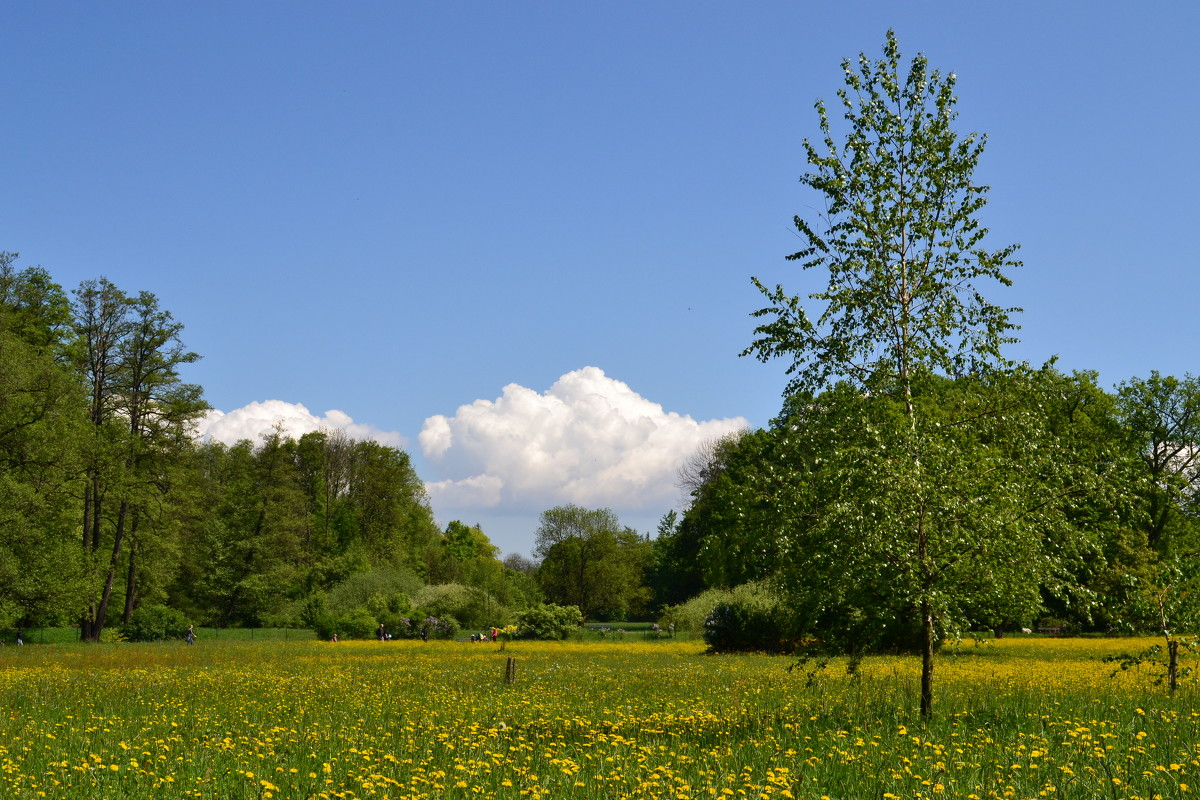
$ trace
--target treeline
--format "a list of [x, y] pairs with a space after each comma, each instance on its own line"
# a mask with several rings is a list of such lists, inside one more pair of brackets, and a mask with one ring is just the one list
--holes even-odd
[[481, 528], [455, 521], [440, 529], [406, 452], [331, 430], [290, 438], [279, 431], [233, 445], [196, 440], [195, 425], [207, 410], [200, 387], [182, 381], [180, 369], [198, 358], [181, 343], [182, 327], [149, 291], [130, 295], [101, 277], [66, 293], [41, 267], [16, 268], [14, 254], [0, 254], [0, 626], [78, 625], [81, 638], [94, 641], [145, 616], [209, 626], [301, 626], [346, 634], [448, 635], [522, 621], [526, 628], [560, 635], [575, 622], [643, 619], [699, 629], [708, 619], [710, 640], [728, 648], [785, 649], [813, 639], [841, 650], [917, 649], [926, 613], [939, 641], [972, 629], [1009, 630], [1041, 624], [1076, 631], [1149, 631], [1195, 623], [1200, 542], [1200, 380], [1152, 374], [1105, 391], [1094, 373], [1022, 368], [951, 377], [918, 370], [903, 393], [881, 373], [874, 383], [792, 393], [771, 425], [706, 444], [679, 473], [689, 507], [665, 515], [654, 538], [623, 526], [612, 510], [561, 506], [542, 513], [533, 556], [501, 555]]
[[197, 440], [196, 426], [208, 409], [200, 387], [183, 381], [180, 369], [200, 358], [182, 343], [182, 327], [151, 292], [128, 293], [102, 277], [67, 292], [42, 267], [17, 268], [15, 253], [0, 253], [0, 628], [76, 625], [86, 642], [118, 635], [180, 633], [189, 624], [224, 627], [313, 627], [323, 634], [416, 636], [450, 636], [518, 622], [532, 636], [561, 636], [584, 619], [646, 618], [654, 611], [645, 579], [651, 554], [650, 540], [622, 526], [611, 511], [564, 507], [546, 512], [539, 533], [539, 564], [517, 553], [504, 558], [480, 527], [453, 520], [442, 530], [434, 519], [423, 484], [404, 451], [332, 430], [290, 437], [280, 430], [232, 445]]
[[[680, 517], [668, 516], [654, 545], [652, 583], [656, 603], [670, 614], [701, 593], [750, 586], [724, 613], [755, 647], [792, 648], [804, 638], [837, 645], [837, 650], [919, 649], [921, 592], [932, 598], [939, 642], [977, 630], [1009, 631], [1040, 626], [1078, 632], [1148, 632], [1191, 628], [1200, 619], [1196, 588], [1200, 572], [1200, 379], [1159, 375], [1128, 380], [1110, 392], [1098, 386], [1095, 372], [1063, 373], [1051, 366], [953, 379], [926, 374], [913, 384], [925, 457], [915, 468], [907, 458], [903, 399], [881, 387], [871, 394], [843, 385], [820, 394], [792, 396], [768, 429], [741, 432], [708, 444], [680, 473], [692, 502]], [[928, 484], [922, 496], [905, 491], [905, 482], [918, 470]], [[720, 631], [732, 649], [739, 637]]]
[[438, 631], [497, 624], [542, 599], [529, 561], [518, 558], [508, 567], [481, 529], [455, 521], [440, 531], [407, 453], [372, 441], [354, 441], [338, 431], [310, 433], [293, 440], [279, 432], [231, 446], [196, 441], [195, 426], [207, 409], [200, 387], [183, 381], [179, 370], [199, 357], [182, 344], [182, 327], [150, 292], [127, 293], [104, 278], [84, 282], [69, 294], [41, 267], [16, 268], [16, 253], [0, 256], [0, 626], [79, 625], [81, 639], [98, 641], [109, 626], [129, 626], [141, 609], [152, 609], [160, 621], [166, 609], [196, 624], [220, 626], [305, 625], [362, 627], [367, 616], [391, 621], [438, 618]]

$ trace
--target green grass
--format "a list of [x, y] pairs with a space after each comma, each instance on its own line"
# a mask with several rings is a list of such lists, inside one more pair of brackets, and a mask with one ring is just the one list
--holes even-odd
[[315, 640], [316, 636], [315, 632], [310, 629], [266, 628], [196, 628], [197, 637], [206, 641], [265, 641], [269, 642], [288, 641], [308, 641]]
[[701, 641], [702, 635], [677, 630], [673, 635], [663, 628], [655, 632], [653, 622], [594, 622], [583, 625], [575, 639], [579, 641], [596, 641], [625, 642], [646, 641], [665, 642], [674, 640], [688, 640]]
[[19, 633], [25, 644], [64, 644], [78, 641], [79, 636], [77, 628], [48, 628], [37, 627], [24, 629], [8, 628], [0, 628], [0, 642], [7, 646], [14, 645]]
[[[917, 716], [917, 658], [868, 657], [852, 678], [839, 660], [808, 674], [786, 657], [703, 655], [700, 644], [684, 642], [467, 643], [270, 641], [202, 638], [194, 648], [177, 643], [11, 647], [0, 650], [0, 797], [9, 798], [550, 798], [947, 798], [1186, 798], [1200, 785], [1200, 720], [1194, 683], [1170, 699], [1145, 668], [1113, 677], [1102, 656], [1140, 644], [1129, 640], [1009, 639], [946, 651], [937, 660], [935, 719], [926, 726]], [[516, 658], [516, 682], [503, 681], [507, 658]]]
[[[315, 634], [312, 630], [302, 629], [268, 628], [196, 628], [197, 636], [209, 641], [298, 641], [315, 639]], [[77, 643], [79, 639], [79, 629], [72, 627], [35, 627], [20, 630], [25, 644], [64, 644]], [[18, 629], [0, 629], [0, 640], [7, 645], [15, 645]], [[110, 634], [118, 630], [117, 625], [108, 629]]]

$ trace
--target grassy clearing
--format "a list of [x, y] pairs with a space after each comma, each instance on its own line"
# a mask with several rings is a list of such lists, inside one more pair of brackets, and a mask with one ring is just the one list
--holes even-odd
[[[206, 640], [223, 641], [227, 640], [246, 641], [289, 641], [312, 640], [315, 636], [313, 630], [277, 628], [196, 628], [197, 636]], [[15, 644], [18, 634], [26, 644], [70, 644], [79, 642], [79, 629], [70, 627], [50, 628], [37, 627], [20, 630], [12, 628], [0, 629], [0, 641], [7, 645]], [[116, 631], [115, 627], [107, 630]]]
[[[809, 678], [783, 657], [702, 655], [700, 645], [687, 642], [474, 644], [453, 642], [204, 641], [199, 644], [9, 647], [0, 652], [0, 796], [8, 798], [303, 798], [352, 797], [423, 798], [522, 797], [621, 798], [781, 797], [804, 798], [1170, 798], [1190, 796], [1200, 765], [1200, 717], [1191, 683], [1172, 700], [1136, 671], [1111, 679], [1102, 655], [1139, 644], [1133, 641], [1008, 639], [943, 655], [937, 668], [937, 718], [925, 729], [916, 718], [917, 659], [884, 657], [868, 659], [854, 680], [836, 663]], [[503, 684], [507, 656], [518, 659], [516, 684]]]

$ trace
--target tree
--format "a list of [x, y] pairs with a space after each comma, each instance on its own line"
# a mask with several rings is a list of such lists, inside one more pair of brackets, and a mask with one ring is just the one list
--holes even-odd
[[125, 527], [122, 516], [114, 527], [120, 528], [112, 537], [111, 554], [106, 570], [103, 562], [108, 492], [118, 480], [121, 458], [123, 426], [116, 416], [117, 377], [121, 343], [129, 332], [127, 296], [112, 283], [103, 278], [97, 281], [86, 281], [75, 291], [74, 316], [74, 357], [76, 368], [84, 379], [88, 394], [88, 419], [91, 425], [87, 456], [86, 481], [83, 500], [83, 551], [88, 560], [93, 583], [80, 624], [80, 636], [83, 641], [98, 641], [103, 627], [121, 552]]
[[62, 622], [78, 608], [83, 563], [76, 537], [83, 411], [75, 377], [61, 361], [63, 327], [68, 319], [66, 295], [41, 268], [13, 269], [16, 254], [0, 252], [0, 619], [21, 624]]
[[352, 536], [352, 508], [348, 498], [350, 483], [352, 442], [342, 430], [307, 432], [297, 440], [296, 454], [297, 468], [304, 495], [309, 504], [309, 522], [305, 537], [305, 557], [312, 561], [344, 552]]
[[[824, 536], [840, 586], [880, 585], [916, 617], [922, 655], [921, 715], [932, 713], [933, 660], [939, 626], [963, 610], [946, 590], [964, 591], [960, 577], [966, 569], [982, 576], [1022, 549], [1034, 547], [1030, 557], [1041, 565], [1037, 536], [1026, 513], [1006, 520], [1004, 516], [1026, 507], [1021, 485], [1004, 481], [1021, 475], [997, 439], [969, 432], [972, 418], [995, 422], [997, 437], [1009, 421], [1004, 408], [980, 405], [990, 392], [960, 399], [949, 418], [917, 402], [916, 392], [929, 375], [982, 375], [1006, 366], [999, 351], [1011, 339], [1013, 309], [992, 305], [983, 296], [984, 283], [1011, 284], [1004, 271], [1017, 265], [1014, 245], [988, 251], [979, 217], [988, 188], [972, 181], [987, 137], [955, 132], [955, 75], [930, 71], [925, 56], [917, 55], [902, 76], [899, 44], [889, 29], [881, 60], [842, 61], [846, 86], [838, 91], [849, 130], [839, 145], [823, 101], [816, 104], [823, 146], [803, 141], [810, 170], [800, 180], [823, 197], [827, 207], [822, 231], [797, 215], [795, 223], [805, 247], [788, 258], [828, 274], [826, 289], [808, 296], [822, 308], [814, 322], [800, 298], [753, 280], [771, 303], [753, 314], [764, 321], [743, 356], [789, 359], [787, 394], [813, 395], [840, 383], [844, 408], [826, 419], [826, 433], [834, 437], [818, 477], [834, 476], [844, 488], [824, 507], [805, 509], [813, 522], [796, 521], [801, 530]], [[1007, 582], [994, 599], [1004, 605]]]
[[[405, 452], [370, 441], [357, 442], [339, 432], [312, 432], [293, 440], [278, 428], [255, 445], [246, 440], [231, 446], [210, 442], [199, 448], [196, 459], [203, 496], [196, 501], [206, 512], [186, 519], [187, 556], [172, 589], [171, 601], [216, 624], [258, 625], [287, 614], [306, 596], [319, 596], [356, 575], [373, 571], [428, 575], [442, 554], [441, 535], [434, 521], [424, 488]], [[495, 573], [503, 571], [499, 562], [491, 558]]]
[[542, 513], [535, 541], [534, 556], [542, 559], [537, 574], [539, 584], [551, 603], [577, 606], [585, 619], [594, 616], [610, 619], [619, 619], [641, 610], [649, 598], [643, 579], [651, 554], [651, 545], [634, 531], [621, 526], [616, 514], [609, 509], [586, 509], [573, 505], [555, 507]]
[[1129, 547], [1119, 577], [1131, 625], [1122, 627], [1161, 631], [1170, 647], [1173, 640], [1172, 630], [1193, 629], [1200, 620], [1200, 428], [1200, 379], [1188, 374], [1181, 379], [1153, 372], [1148, 379], [1134, 378], [1118, 386], [1117, 408], [1130, 449], [1141, 468], [1139, 479], [1132, 483], [1135, 499]]
[[660, 519], [652, 546], [652, 558], [647, 574], [647, 583], [652, 593], [653, 606], [656, 610], [683, 602], [702, 591], [705, 587], [699, 567], [697, 557], [701, 540], [698, 536], [687, 536], [680, 524], [680, 515], [674, 510], [670, 510]]
[[827, 290], [810, 295], [825, 306], [814, 325], [797, 297], [787, 295], [780, 285], [770, 291], [755, 278], [753, 282], [773, 304], [754, 313], [755, 317], [775, 317], [755, 330], [759, 336], [743, 354], [766, 360], [781, 356], [792, 360], [787, 373], [794, 376], [785, 394], [824, 388], [832, 379], [848, 379], [860, 385], [886, 371], [894, 380], [896, 389], [907, 402], [918, 370], [940, 370], [956, 376], [1000, 359], [1000, 347], [1011, 340], [1010, 310], [986, 302], [978, 285], [983, 279], [1011, 285], [1003, 270], [1020, 264], [1012, 259], [1016, 244], [990, 252], [981, 246], [988, 231], [976, 218], [986, 203], [987, 187], [971, 183], [987, 138], [973, 133], [960, 138], [950, 126], [956, 116], [955, 75], [929, 71], [925, 56], [915, 56], [903, 81], [899, 73], [900, 51], [894, 33], [888, 30], [883, 59], [873, 63], [862, 53], [856, 72], [848, 59], [842, 62], [847, 87], [838, 91], [851, 130], [841, 146], [835, 141], [824, 102], [816, 102], [825, 153], [805, 139], [806, 157], [813, 170], [800, 178], [827, 201], [826, 228], [820, 234], [800, 215], [793, 220], [807, 247], [789, 257], [805, 269], [824, 268], [829, 272]]
[[544, 595], [537, 582], [537, 564], [531, 559], [519, 553], [510, 553], [504, 557], [502, 563], [504, 568], [503, 577], [505, 584], [504, 596], [511, 607], [525, 607], [544, 601]]
[[348, 498], [352, 508], [356, 534], [372, 565], [406, 567], [424, 575], [429, 554], [437, 548], [440, 536], [423, 482], [413, 468], [408, 454], [401, 450], [368, 440], [353, 443]]
[[[222, 626], [233, 624], [253, 626], [262, 624], [264, 615], [280, 610], [286, 601], [297, 598], [302, 590], [308, 560], [304, 544], [306, 531], [305, 498], [297, 473], [296, 442], [276, 431], [263, 437], [262, 443], [252, 451], [243, 443], [233, 448], [229, 490], [215, 516], [223, 523], [204, 562], [216, 581], [215, 621]], [[364, 561], [356, 572], [368, 567]]]
[[449, 561], [447, 579], [447, 583], [451, 580], [470, 583], [467, 579], [474, 562], [481, 560], [494, 561], [499, 566], [498, 556], [499, 548], [494, 545], [479, 526], [469, 526], [457, 520], [452, 520], [446, 527], [441, 541], [444, 557]]
[[[452, 520], [447, 526], [441, 540], [441, 551], [438, 555], [437, 563], [431, 566], [430, 575], [432, 583], [459, 583], [468, 587], [481, 601], [480, 605], [490, 615], [500, 614], [500, 609], [495, 604], [507, 605], [514, 599], [509, 591], [511, 585], [504, 566], [498, 558], [499, 548], [493, 544], [479, 526], [469, 526], [457, 520]], [[500, 616], [491, 616], [491, 623], [495, 622]]]
[[[730, 434], [701, 449], [693, 459], [691, 474], [701, 480], [690, 480], [682, 473], [683, 485], [690, 487], [692, 501], [680, 523], [676, 559], [683, 561], [692, 560], [703, 577], [703, 588], [730, 588], [749, 582], [759, 581], [775, 573], [783, 556], [774, 523], [778, 516], [772, 502], [753, 491], [753, 478], [763, 467], [776, 461], [779, 439], [776, 431], [756, 430]], [[698, 552], [693, 556], [687, 552], [689, 539], [698, 543]], [[696, 459], [702, 459], [704, 467], [696, 469]]]
[[169, 311], [160, 308], [158, 298], [145, 290], [129, 300], [128, 333], [119, 346], [120, 368], [115, 405], [118, 418], [126, 422], [128, 433], [125, 462], [130, 478], [126, 494], [120, 501], [118, 516], [118, 536], [122, 519], [128, 519], [129, 543], [126, 559], [124, 622], [129, 623], [137, 604], [139, 575], [163, 573], [161, 564], [157, 570], [142, 570], [140, 561], [170, 547], [166, 542], [176, 534], [174, 515], [165, 511], [174, 487], [181, 482], [177, 466], [181, 454], [191, 450], [191, 425], [208, 408], [199, 386], [183, 382], [178, 371], [182, 365], [196, 362], [201, 357], [182, 346], [182, 326]]
[[88, 391], [88, 419], [91, 425], [83, 504], [83, 549], [92, 569], [93, 583], [81, 623], [81, 639], [96, 642], [106, 622], [123, 558], [126, 562], [126, 596], [136, 595], [137, 553], [157, 508], [170, 488], [166, 470], [181, 448], [190, 448], [192, 422], [206, 409], [199, 387], [182, 382], [178, 368], [200, 357], [186, 350], [180, 340], [182, 328], [148, 291], [131, 298], [105, 278], [83, 282], [75, 292], [73, 358]]
[[773, 431], [738, 431], [701, 444], [679, 471], [678, 486], [690, 495], [690, 504], [681, 516], [672, 511], [661, 520], [653, 546], [653, 560], [648, 577], [657, 607], [681, 603], [709, 588], [728, 588], [772, 576], [780, 563], [779, 538], [770, 521], [777, 516], [770, 500], [752, 493], [753, 477], [774, 459], [777, 437]]
[[[1197, 515], [1200, 510], [1200, 379], [1187, 374], [1180, 379], [1153, 371], [1148, 379], [1132, 379], [1118, 386], [1118, 407], [1126, 430], [1145, 467], [1146, 480], [1143, 484], [1144, 519], [1149, 545], [1166, 554], [1175, 545], [1188, 548], [1188, 538], [1195, 539]], [[1196, 549], [1200, 542], [1192, 541], [1191, 548]]]
[[13, 266], [20, 254], [0, 251], [0, 307], [5, 309], [7, 317], [4, 327], [30, 345], [60, 360], [65, 337], [71, 325], [71, 311], [69, 299], [61, 286], [54, 282], [48, 272], [40, 267], [29, 267], [19, 271]]
[[1114, 395], [1098, 387], [1096, 372], [1078, 371], [1066, 376], [1049, 366], [1037, 371], [1042, 387], [1037, 399], [1056, 444], [1057, 473], [1063, 484], [1078, 488], [1063, 499], [1061, 506], [1067, 533], [1046, 544], [1055, 549], [1064, 571], [1060, 581], [1043, 591], [1043, 604], [1050, 616], [1061, 619], [1080, 630], [1137, 629], [1137, 578], [1155, 557], [1139, 524], [1137, 488], [1142, 482], [1141, 460], [1123, 427]]

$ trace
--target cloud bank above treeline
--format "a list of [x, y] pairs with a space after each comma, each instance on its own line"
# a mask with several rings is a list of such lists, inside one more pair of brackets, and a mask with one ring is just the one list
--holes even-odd
[[388, 446], [402, 448], [408, 445], [407, 439], [398, 432], [385, 431], [372, 425], [357, 423], [346, 413], [335, 409], [326, 411], [323, 416], [315, 415], [303, 405], [273, 399], [260, 402], [256, 401], [230, 412], [210, 410], [197, 426], [198, 437], [204, 440], [213, 440], [232, 445], [245, 439], [257, 443], [264, 436], [278, 429], [285, 437], [298, 438], [307, 433], [325, 430], [341, 430], [355, 440], [374, 440]]
[[436, 415], [427, 419], [417, 440], [424, 456], [445, 478], [426, 484], [436, 507], [475, 509], [505, 507], [515, 511], [537, 511], [564, 503], [632, 510], [667, 510], [678, 500], [676, 483], [679, 467], [704, 442], [748, 426], [746, 419], [739, 417], [700, 422], [639, 396], [626, 383], [607, 377], [601, 368], [587, 367], [564, 375], [544, 393], [510, 383], [496, 400], [480, 400], [459, 407], [453, 416]]
[[[678, 468], [704, 443], [749, 425], [745, 417], [700, 421], [665, 409], [593, 366], [564, 374], [544, 393], [513, 383], [504, 387], [500, 397], [461, 405], [452, 416], [436, 415], [425, 420], [417, 440], [423, 457], [438, 477], [425, 485], [440, 519], [480, 512], [534, 513], [566, 503], [658, 514], [678, 504]], [[256, 442], [276, 429], [293, 438], [312, 431], [339, 429], [356, 439], [372, 439], [389, 446], [405, 448], [409, 442], [403, 435], [358, 422], [338, 409], [316, 415], [300, 404], [268, 399], [228, 412], [212, 410], [198, 426], [199, 437], [231, 444], [246, 439]]]

